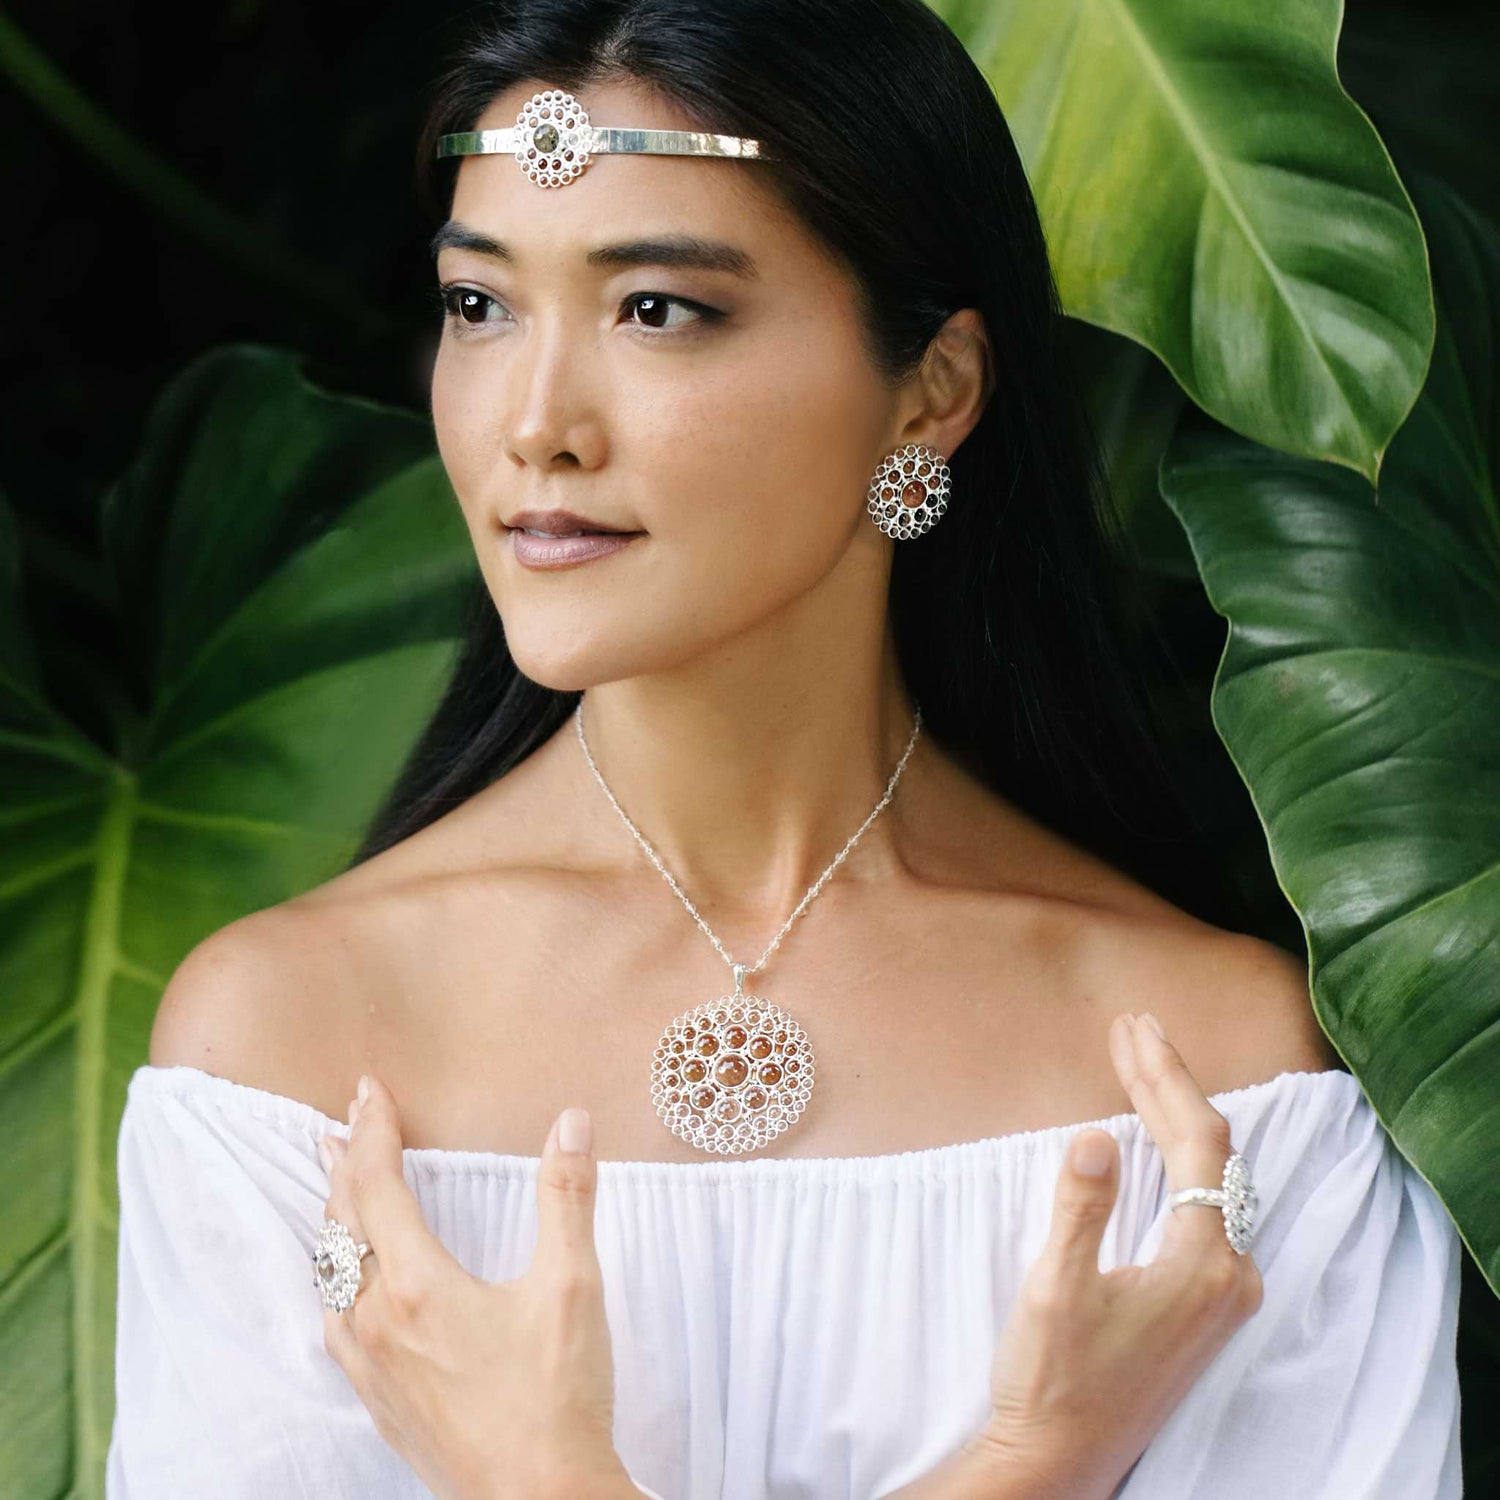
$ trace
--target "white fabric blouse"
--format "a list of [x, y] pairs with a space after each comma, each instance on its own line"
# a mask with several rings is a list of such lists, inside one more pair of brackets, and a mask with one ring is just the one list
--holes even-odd
[[[1067, 1142], [1084, 1124], [1106, 1128], [1121, 1145], [1120, 1190], [1102, 1245], [1101, 1269], [1153, 1259], [1167, 1218], [1164, 1160], [1135, 1113], [888, 1155], [821, 1158], [710, 1158], [694, 1163], [599, 1161], [595, 1227], [616, 1369], [615, 1446], [640, 1490], [661, 1500], [874, 1500], [938, 1465], [984, 1425], [994, 1349], [1019, 1282], [1044, 1243]], [[384, 1439], [323, 1341], [322, 1306], [310, 1255], [328, 1191], [315, 1142], [350, 1128], [307, 1104], [184, 1066], [142, 1066], [131, 1075], [118, 1142], [119, 1230], [115, 1417], [107, 1461], [107, 1500], [403, 1500], [431, 1493]], [[1456, 1336], [1461, 1241], [1434, 1191], [1398, 1152], [1352, 1074], [1296, 1071], [1212, 1097], [1251, 1167], [1260, 1202], [1255, 1255], [1265, 1298], [1192, 1387], [1114, 1493], [1126, 1500], [1441, 1500], [1461, 1494]], [[402, 1166], [431, 1229], [470, 1272], [510, 1280], [529, 1265], [537, 1233], [534, 1156], [408, 1147]]]

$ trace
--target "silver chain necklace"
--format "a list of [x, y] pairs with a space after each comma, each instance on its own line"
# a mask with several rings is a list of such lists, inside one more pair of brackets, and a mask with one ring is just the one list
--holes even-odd
[[734, 972], [735, 990], [678, 1015], [665, 1029], [654, 1052], [650, 1093], [657, 1113], [672, 1132], [692, 1145], [711, 1152], [731, 1154], [758, 1149], [788, 1128], [804, 1112], [814, 1084], [814, 1056], [806, 1032], [785, 1010], [759, 995], [743, 993], [744, 978], [761, 970], [797, 917], [801, 915], [891, 798], [921, 730], [920, 705], [914, 705], [914, 723], [908, 742], [883, 794], [863, 823], [800, 901], [755, 965], [736, 964], [610, 790], [592, 757], [583, 730], [581, 697], [574, 714], [578, 739], [593, 775], [638, 843]]

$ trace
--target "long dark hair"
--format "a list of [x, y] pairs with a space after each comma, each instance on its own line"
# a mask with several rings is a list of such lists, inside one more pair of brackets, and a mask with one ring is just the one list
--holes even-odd
[[[601, 79], [625, 76], [668, 96], [703, 130], [761, 138], [773, 160], [744, 166], [765, 174], [800, 218], [853, 272], [871, 358], [892, 382], [912, 372], [945, 319], [964, 306], [983, 313], [993, 350], [996, 387], [978, 424], [950, 459], [954, 482], [948, 511], [928, 535], [895, 544], [890, 603], [901, 668], [929, 731], [958, 762], [1029, 813], [1162, 891], [1176, 890], [1201, 907], [1214, 861], [1202, 857], [1154, 732], [1152, 700], [1120, 587], [1120, 533], [1064, 338], [1064, 321], [1035, 204], [1008, 126], [986, 80], [955, 35], [921, 0], [503, 0], [482, 7], [481, 22], [438, 80], [416, 152], [420, 205], [437, 221], [451, 205], [453, 160], [434, 160], [439, 134], [471, 129], [495, 96], [522, 79], [580, 94]], [[579, 698], [524, 678], [509, 655], [499, 615], [481, 580], [470, 603], [465, 640], [447, 693], [367, 835], [356, 862], [415, 832], [522, 761], [564, 723]]]

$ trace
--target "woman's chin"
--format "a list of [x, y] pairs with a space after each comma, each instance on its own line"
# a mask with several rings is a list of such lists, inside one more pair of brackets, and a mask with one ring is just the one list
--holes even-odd
[[558, 642], [538, 643], [535, 649], [529, 649], [522, 632], [519, 639], [507, 630], [507, 644], [517, 669], [530, 681], [559, 692], [581, 692], [597, 684], [637, 675], [652, 668], [634, 658], [621, 655], [618, 640], [594, 649], [581, 648], [576, 640], [569, 642], [565, 648]]

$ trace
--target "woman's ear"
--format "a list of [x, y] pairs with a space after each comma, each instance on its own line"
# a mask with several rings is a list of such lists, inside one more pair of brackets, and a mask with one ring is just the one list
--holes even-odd
[[900, 436], [899, 442], [924, 442], [950, 457], [976, 425], [995, 386], [992, 355], [982, 313], [971, 307], [954, 312], [930, 342], [915, 377], [917, 404]]

